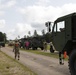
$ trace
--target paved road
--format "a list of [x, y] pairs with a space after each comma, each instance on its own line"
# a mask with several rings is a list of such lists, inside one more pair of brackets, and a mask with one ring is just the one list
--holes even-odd
[[[71, 75], [69, 73], [68, 64], [66, 61], [65, 64], [60, 66], [59, 63], [58, 59], [53, 58], [41, 55], [39, 55], [35, 54], [22, 51], [20, 51], [20, 58], [19, 62], [30, 68], [30, 69], [39, 75]], [[14, 58], [14, 53], [12, 52], [12, 48], [6, 47], [4, 48], [1, 49], [1, 50], [10, 56]]]

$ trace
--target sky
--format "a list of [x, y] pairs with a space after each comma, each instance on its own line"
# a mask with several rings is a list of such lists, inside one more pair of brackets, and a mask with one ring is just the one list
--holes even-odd
[[49, 21], [54, 22], [58, 17], [66, 15], [71, 13], [76, 12], [76, 0], [0, 0], [0, 31], [4, 33], [6, 33], [8, 41], [9, 39], [13, 39], [20, 38], [18, 36], [20, 36], [21, 39], [22, 37], [23, 38], [25, 34], [26, 36], [30, 34], [28, 34], [29, 30], [31, 32], [31, 36], [33, 35], [35, 30], [37, 30], [37, 33], [41, 35], [43, 33], [41, 32], [44, 28], [45, 32], [47, 32], [47, 28], [45, 26], [45, 22]]

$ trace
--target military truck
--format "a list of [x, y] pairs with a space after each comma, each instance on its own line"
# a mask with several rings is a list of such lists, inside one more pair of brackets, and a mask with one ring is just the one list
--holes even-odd
[[33, 50], [37, 50], [37, 48], [41, 48], [42, 51], [44, 49], [43, 44], [42, 37], [32, 37], [30, 42], [31, 46], [30, 46]]
[[[67, 54], [69, 58], [68, 62], [69, 66], [69, 67], [71, 74], [72, 75], [76, 75], [76, 13], [71, 13], [73, 14], [66, 15], [61, 17], [56, 20], [55, 20], [53, 25], [51, 34], [52, 42], [56, 50], [59, 51], [59, 58], [60, 62], [59, 60], [60, 64], [64, 64], [63, 61], [63, 60], [66, 56]], [[49, 26], [51, 26], [51, 22], [47, 22], [46, 25], [49, 29], [49, 31], [51, 31], [51, 27]]]
[[29, 46], [28, 49], [31, 48], [34, 50], [37, 50], [37, 48], [41, 48], [42, 51], [44, 49], [43, 44], [42, 37], [31, 37], [29, 38], [24, 38], [20, 39], [20, 47], [25, 48], [26, 48], [25, 43], [27, 40], [29, 42]]
[[1, 31], [0, 33], [0, 46], [5, 47], [5, 38], [3, 33]]

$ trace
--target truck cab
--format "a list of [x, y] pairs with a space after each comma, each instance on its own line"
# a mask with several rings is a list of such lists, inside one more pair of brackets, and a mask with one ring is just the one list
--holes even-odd
[[[57, 51], [67, 51], [68, 53], [69, 54], [74, 47], [73, 43], [75, 43], [76, 37], [76, 28], [75, 30], [76, 26], [76, 13], [73, 13], [59, 18], [56, 20], [55, 20], [52, 30], [52, 41]], [[69, 50], [69, 51], [68, 52], [68, 50]]]
[[53, 25], [51, 34], [52, 42], [56, 50], [60, 52], [59, 53], [60, 64], [64, 63], [62, 62], [62, 58], [63, 59], [65, 58], [63, 57], [62, 57], [62, 53], [64, 57], [64, 55], [65, 51], [67, 55], [68, 55], [69, 59], [68, 63], [69, 61], [69, 67], [71, 74], [72, 75], [76, 75], [76, 13], [71, 13], [73, 14], [66, 15], [59, 18], [54, 21], [54, 25]]

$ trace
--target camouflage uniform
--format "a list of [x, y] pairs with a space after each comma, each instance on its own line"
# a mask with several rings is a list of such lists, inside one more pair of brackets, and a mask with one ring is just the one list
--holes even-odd
[[19, 46], [20, 46], [19, 42], [16, 41], [14, 45], [14, 49], [15, 57], [15, 60], [18, 55], [18, 61], [20, 57]]
[[44, 51], [47, 51], [47, 42], [45, 40], [44, 45]]

